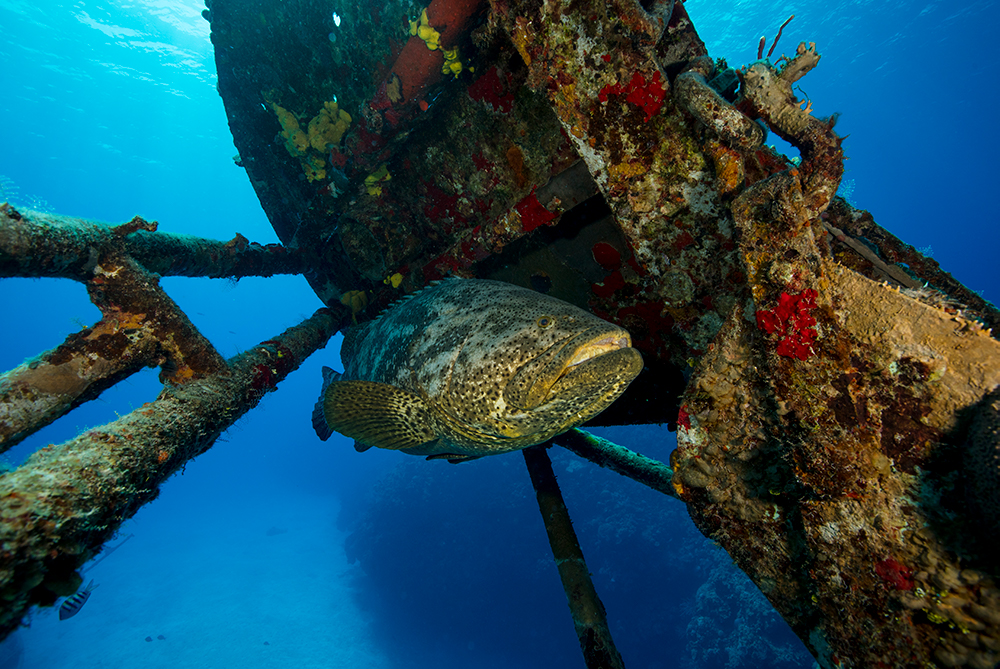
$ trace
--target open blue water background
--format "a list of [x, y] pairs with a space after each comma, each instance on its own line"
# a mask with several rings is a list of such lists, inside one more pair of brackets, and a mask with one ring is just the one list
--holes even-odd
[[[62, 622], [45, 610], [0, 648], [0, 668], [263, 667], [580, 667], [582, 660], [521, 457], [513, 453], [455, 467], [374, 449], [360, 455], [341, 437], [319, 443], [308, 424], [323, 364], [339, 365], [338, 338], [291, 376], [210, 450], [163, 486], [161, 496], [122, 528], [136, 536], [87, 575], [101, 584], [77, 618]], [[160, 230], [229, 239], [237, 232], [260, 244], [277, 241], [235, 156], [216, 82], [209, 30], [198, 2], [174, 0], [40, 1], [0, 0], [0, 185], [12, 204], [118, 223], [137, 215], [160, 222]], [[916, 247], [927, 247], [946, 269], [996, 303], [1000, 294], [1000, 239], [996, 53], [992, 44], [1000, 18], [995, 2], [805, 2], [688, 0], [688, 10], [712, 55], [738, 65], [755, 59], [757, 40], [795, 13], [777, 51], [791, 51], [799, 40], [816, 41], [824, 59], [801, 83], [819, 116], [838, 111], [848, 160], [844, 183], [853, 203], [874, 213], [876, 221]], [[620, 649], [629, 668], [810, 666], [812, 659], [726, 556], [694, 531], [681, 504], [566, 455], [554, 452], [555, 466]], [[224, 355], [230, 356], [287, 328], [322, 306], [302, 278], [278, 277], [237, 282], [167, 278], [161, 284]], [[10, 369], [100, 318], [81, 285], [57, 280], [4, 280], [0, 282], [0, 369]], [[84, 428], [108, 422], [157, 396], [156, 373], [149, 369], [46, 428], [6, 455], [13, 465], [44, 444], [63, 442]], [[604, 431], [621, 443], [666, 460], [674, 437], [656, 426]]]

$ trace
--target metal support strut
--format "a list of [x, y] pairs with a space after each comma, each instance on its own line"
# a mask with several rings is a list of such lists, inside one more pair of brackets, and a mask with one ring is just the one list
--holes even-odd
[[553, 554], [567, 598], [587, 669], [624, 669], [623, 661], [613, 642], [608, 625], [605, 610], [595, 589], [569, 515], [556, 480], [550, 461], [543, 444], [522, 450], [546, 529]]
[[80, 570], [142, 505], [155, 499], [160, 485], [189, 461], [209, 449], [221, 433], [252, 408], [347, 322], [347, 313], [321, 309], [300, 324], [226, 361], [158, 284], [159, 275], [238, 276], [301, 272], [304, 254], [275, 245], [259, 246], [240, 236], [228, 243], [156, 232], [156, 225], [137, 217], [125, 224], [113, 227], [78, 219], [18, 211], [6, 204], [0, 206], [0, 276], [72, 278], [86, 283], [90, 298], [103, 314], [99, 323], [69, 336], [63, 344], [0, 376], [0, 452], [143, 367], [160, 365], [164, 389], [158, 398], [113, 422], [90, 430], [65, 443], [41, 448], [16, 470], [0, 475], [0, 639], [18, 627], [31, 605], [52, 605], [58, 597], [72, 594], [81, 584]]
[[323, 308], [302, 323], [232, 359], [220, 371], [182, 385], [169, 384], [154, 402], [148, 403], [116, 421], [88, 431], [63, 444], [46, 446], [35, 453], [19, 468], [0, 477], [0, 597], [0, 638], [16, 629], [32, 604], [51, 605], [57, 597], [74, 593], [82, 580], [76, 571], [95, 554], [140, 507], [156, 498], [159, 486], [193, 458], [209, 449], [221, 433], [255, 405], [306, 358], [328, 341], [342, 323], [331, 311]]

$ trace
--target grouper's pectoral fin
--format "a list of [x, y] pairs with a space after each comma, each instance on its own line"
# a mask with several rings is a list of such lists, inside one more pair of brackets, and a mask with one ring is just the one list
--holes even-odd
[[322, 401], [323, 418], [328, 427], [365, 445], [394, 450], [416, 448], [438, 438], [432, 429], [435, 422], [428, 406], [420, 396], [387, 384], [365, 381], [332, 381], [325, 390]]

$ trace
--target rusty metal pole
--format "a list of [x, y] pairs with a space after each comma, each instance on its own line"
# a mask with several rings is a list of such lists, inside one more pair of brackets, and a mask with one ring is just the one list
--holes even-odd
[[146, 366], [163, 365], [161, 380], [182, 383], [225, 370], [226, 362], [158, 284], [158, 277], [144, 269], [130, 257], [112, 252], [95, 256], [87, 289], [92, 301], [102, 312], [103, 318], [94, 326], [70, 335], [62, 345], [35, 358], [0, 376], [0, 451], [5, 451], [27, 436]]
[[306, 321], [230, 360], [223, 370], [180, 385], [169, 384], [154, 402], [148, 403], [116, 421], [88, 431], [63, 444], [43, 448], [32, 455], [24, 465], [0, 478], [0, 639], [17, 628], [31, 605], [52, 605], [58, 597], [72, 594], [82, 582], [77, 570], [143, 505], [156, 498], [159, 486], [193, 458], [209, 449], [218, 437], [321, 346], [344, 324], [344, 318], [322, 308]]
[[554, 438], [554, 442], [579, 456], [605, 468], [632, 479], [657, 491], [676, 498], [677, 494], [672, 485], [673, 471], [666, 464], [640, 454], [580, 429], [573, 429]]
[[19, 211], [6, 204], [0, 206], [0, 276], [72, 278], [86, 283], [91, 300], [102, 311], [102, 319], [93, 326], [70, 335], [62, 345], [0, 375], [0, 452], [9, 449], [22, 439], [144, 367], [162, 365], [161, 380], [182, 383], [224, 370], [227, 364], [159, 285], [159, 274], [218, 277], [297, 272], [304, 268], [305, 255], [276, 245], [251, 244], [240, 235], [228, 242], [155, 232], [158, 224], [136, 217], [126, 224], [115, 226], [56, 215]]
[[544, 445], [539, 445], [522, 450], [546, 529], [553, 554], [567, 598], [586, 664], [589, 669], [624, 669], [623, 661], [614, 644], [608, 625], [605, 610], [594, 587], [581, 549]]
[[77, 218], [16, 209], [5, 203], [0, 206], [0, 277], [43, 277], [68, 278], [84, 281], [91, 279], [99, 257], [110, 252], [129, 255], [146, 269], [161, 275], [218, 278], [303, 273], [309, 266], [309, 253], [275, 244], [263, 245], [251, 242], [239, 234], [227, 242], [185, 235], [156, 232], [157, 224], [137, 216], [127, 223], [115, 226]]
[[97, 397], [105, 390], [144, 368], [153, 366], [162, 361], [159, 340], [145, 332], [144, 324], [129, 324], [113, 318], [104, 318], [94, 325], [72, 334], [56, 348], [45, 352], [0, 375], [0, 452], [5, 452], [33, 433], [80, 405]]

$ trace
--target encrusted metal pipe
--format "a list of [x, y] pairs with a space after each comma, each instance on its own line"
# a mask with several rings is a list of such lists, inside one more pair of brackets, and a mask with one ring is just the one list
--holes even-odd
[[833, 132], [836, 115], [823, 119], [812, 117], [811, 101], [799, 102], [792, 89], [793, 84], [814, 68], [821, 59], [814, 43], [803, 43], [798, 44], [795, 57], [782, 59], [780, 68], [766, 61], [756, 61], [741, 71], [742, 93], [741, 108], [759, 116], [776, 134], [800, 150], [801, 162], [796, 176], [800, 178], [805, 196], [802, 202], [812, 216], [819, 216], [836, 193], [843, 171], [842, 139]]
[[624, 669], [624, 665], [611, 636], [604, 608], [594, 587], [581, 549], [544, 445], [539, 445], [522, 450], [529, 471], [555, 560], [568, 601], [576, 630], [588, 669]]
[[43, 277], [68, 278], [84, 281], [90, 279], [99, 257], [113, 250], [129, 255], [148, 270], [161, 275], [218, 278], [303, 273], [307, 267], [307, 257], [301, 251], [274, 244], [262, 245], [250, 242], [239, 233], [228, 242], [183, 235], [155, 232], [158, 224], [135, 217], [131, 222], [117, 226], [76, 218], [15, 209], [6, 203], [0, 206], [0, 277]]
[[129, 324], [113, 318], [104, 318], [93, 326], [72, 334], [57, 348], [47, 351], [0, 376], [0, 452], [7, 450], [31, 434], [83, 403], [96, 398], [105, 390], [143, 368], [158, 364], [159, 342], [145, 330], [147, 323]]
[[732, 148], [745, 151], [754, 150], [763, 144], [766, 134], [761, 125], [747, 117], [717, 93], [706, 81], [706, 75], [696, 69], [678, 75], [674, 83], [674, 96], [681, 105]]
[[104, 316], [95, 326], [70, 335], [62, 345], [0, 376], [0, 451], [8, 449], [24, 438], [144, 367], [165, 363], [161, 378], [178, 384], [226, 370], [226, 362], [177, 305], [158, 285], [157, 277], [141, 267], [130, 256], [112, 255], [96, 258], [87, 287], [92, 300]]
[[602, 467], [608, 468], [664, 494], [676, 497], [676, 492], [672, 484], [673, 470], [667, 465], [580, 429], [574, 429], [552, 439], [555, 443]]
[[17, 628], [31, 605], [48, 605], [78, 589], [81, 579], [76, 571], [110, 539], [123, 522], [158, 495], [158, 487], [187, 462], [209, 449], [218, 437], [336, 332], [344, 319], [323, 308], [302, 323], [230, 360], [226, 369], [183, 385], [168, 385], [154, 402], [148, 403], [116, 421], [88, 431], [61, 445], [45, 447], [32, 455], [23, 466], [0, 477], [0, 640]]

